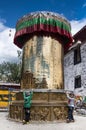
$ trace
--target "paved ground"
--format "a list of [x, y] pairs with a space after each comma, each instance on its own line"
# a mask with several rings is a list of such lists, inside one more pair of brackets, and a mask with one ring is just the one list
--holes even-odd
[[73, 123], [65, 123], [67, 122], [60, 123], [53, 121], [55, 122], [48, 122], [47, 123], [39, 122], [41, 123], [37, 122], [31, 122], [31, 123], [26, 125], [22, 125], [22, 123], [11, 121], [7, 119], [7, 117], [8, 113], [6, 112], [0, 112], [0, 130], [86, 130], [86, 117], [80, 116], [75, 115], [75, 117], [74, 115], [76, 121]]

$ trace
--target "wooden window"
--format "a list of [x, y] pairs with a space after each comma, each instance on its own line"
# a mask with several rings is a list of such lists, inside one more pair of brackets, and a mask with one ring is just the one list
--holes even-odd
[[75, 88], [80, 88], [81, 86], [81, 76], [79, 75], [80, 76], [76, 76], [75, 79]]
[[80, 63], [81, 61], [81, 57], [80, 46], [78, 46], [74, 51], [74, 65]]

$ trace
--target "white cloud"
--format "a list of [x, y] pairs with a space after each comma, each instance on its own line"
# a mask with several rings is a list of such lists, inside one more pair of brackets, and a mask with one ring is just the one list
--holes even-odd
[[4, 26], [2, 22], [0, 22], [0, 32], [1, 32], [7, 28], [7, 27]]
[[74, 20], [70, 21], [71, 25], [72, 30], [71, 28], [72, 35], [74, 35], [76, 33], [82, 28], [86, 25], [86, 19], [84, 19], [77, 21], [78, 20]]
[[86, 7], [86, 3], [84, 3], [83, 6], [83, 8]]
[[[17, 60], [17, 50], [20, 50], [18, 47], [13, 44], [13, 37], [14, 39], [15, 29], [14, 28], [10, 28], [5, 26], [4, 25], [1, 21], [0, 24], [0, 63], [4, 61], [13, 61]], [[11, 34], [11, 36], [8, 35]], [[10, 31], [11, 29], [11, 33]]]

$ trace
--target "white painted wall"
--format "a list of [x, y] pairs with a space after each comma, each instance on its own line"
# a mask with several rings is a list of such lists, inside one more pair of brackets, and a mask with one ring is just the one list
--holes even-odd
[[[86, 95], [86, 41], [83, 45], [82, 43], [80, 48], [81, 52], [81, 63], [74, 65], [74, 50], [69, 50], [71, 51], [67, 53], [64, 58], [64, 86], [65, 90], [75, 91], [75, 93], [80, 93], [82, 95]], [[74, 83], [76, 75], [77, 76], [80, 75], [81, 75], [81, 88], [77, 89], [74, 88], [75, 83]]]

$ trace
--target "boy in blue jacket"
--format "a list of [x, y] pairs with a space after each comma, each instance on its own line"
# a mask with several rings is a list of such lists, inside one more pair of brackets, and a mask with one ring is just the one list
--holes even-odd
[[24, 102], [24, 115], [25, 117], [23, 121], [23, 124], [27, 124], [28, 121], [29, 123], [30, 117], [30, 109], [32, 102], [33, 91], [29, 91], [31, 92], [23, 92]]

